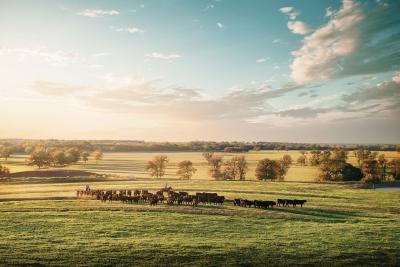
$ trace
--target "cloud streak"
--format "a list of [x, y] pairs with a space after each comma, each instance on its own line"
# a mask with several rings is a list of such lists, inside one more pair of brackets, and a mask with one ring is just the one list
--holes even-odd
[[91, 9], [86, 9], [78, 13], [78, 15], [84, 16], [92, 18], [96, 18], [100, 17], [109, 16], [119, 15], [121, 13], [118, 11], [113, 9], [111, 10], [92, 9]]

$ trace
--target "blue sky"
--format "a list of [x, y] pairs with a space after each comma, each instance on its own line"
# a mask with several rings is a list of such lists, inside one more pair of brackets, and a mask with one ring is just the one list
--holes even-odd
[[400, 143], [399, 109], [400, 73], [400, 43], [399, 1], [321, 1], [229, 1], [225, 0], [213, 1], [9, 1], [0, 1], [0, 74], [0, 112], [7, 115], [5, 119], [8, 126], [0, 132], [0, 138], [17, 137], [29, 138], [132, 139], [184, 141], [189, 140], [250, 140], [309, 142], [367, 142]]

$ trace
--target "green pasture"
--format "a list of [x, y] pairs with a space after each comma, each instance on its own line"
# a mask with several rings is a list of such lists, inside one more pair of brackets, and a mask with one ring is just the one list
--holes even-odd
[[386, 192], [354, 188], [346, 184], [328, 184], [284, 182], [228, 181], [196, 180], [189, 181], [171, 180], [160, 181], [152, 179], [90, 182], [92, 188], [105, 189], [126, 189], [145, 188], [151, 191], [159, 189], [167, 183], [177, 190], [184, 190], [192, 193], [205, 191], [218, 193], [230, 199], [239, 198], [274, 200], [278, 198], [295, 198], [308, 200], [304, 208], [277, 208], [266, 210], [236, 207], [227, 201], [224, 205], [174, 206], [162, 204], [152, 207], [146, 204], [102, 203], [96, 200], [75, 199], [75, 190], [84, 188], [88, 181], [75, 182], [74, 178], [60, 180], [39, 179], [35, 182], [18, 180], [0, 185], [0, 266], [26, 265], [47, 266], [210, 266], [293, 266], [297, 265], [362, 266], [398, 266], [400, 259], [400, 194], [396, 192]]
[[[165, 178], [170, 179], [176, 178], [176, 174], [177, 163], [184, 160], [191, 160], [197, 170], [196, 174], [193, 177], [193, 179], [210, 179], [207, 172], [208, 168], [207, 164], [200, 152], [174, 152], [170, 153], [105, 153], [103, 159], [97, 163], [91, 158], [87, 164], [80, 163], [66, 167], [66, 169], [74, 169], [85, 170], [98, 173], [118, 175], [133, 178], [148, 178], [149, 176], [144, 170], [147, 161], [151, 160], [155, 155], [164, 154], [168, 156], [170, 160], [168, 166]], [[225, 160], [237, 155], [245, 155], [249, 165], [249, 169], [245, 179], [255, 180], [254, 172], [257, 162], [261, 159], [267, 158], [274, 159], [279, 159], [285, 154], [291, 155], [294, 161], [285, 178], [288, 181], [314, 181], [318, 173], [318, 168], [310, 166], [299, 166], [295, 161], [300, 155], [299, 151], [257, 151], [259, 152], [239, 153], [216, 153], [224, 156]], [[1, 163], [10, 168], [11, 172], [28, 171], [33, 170], [38, 168], [31, 166], [27, 166], [26, 161], [27, 155], [14, 155], [5, 162], [1, 160]], [[388, 159], [400, 156], [397, 152], [380, 152], [386, 154]], [[357, 166], [356, 160], [350, 152], [348, 161]]]

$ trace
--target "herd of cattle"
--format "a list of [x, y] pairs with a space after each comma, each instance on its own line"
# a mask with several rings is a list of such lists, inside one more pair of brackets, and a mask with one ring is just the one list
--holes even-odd
[[94, 198], [103, 202], [108, 201], [121, 201], [127, 203], [148, 203], [151, 205], [156, 205], [159, 203], [176, 204], [180, 205], [183, 204], [197, 206], [199, 203], [204, 204], [223, 204], [225, 200], [225, 196], [220, 196], [216, 193], [196, 193], [196, 195], [191, 195], [187, 192], [176, 192], [171, 189], [173, 188], [163, 188], [154, 193], [152, 193], [147, 190], [99, 190], [81, 190], [77, 191], [77, 197], [87, 197]]
[[[196, 206], [199, 204], [218, 204], [222, 205], [225, 201], [225, 196], [220, 196], [216, 193], [208, 193], [204, 192], [191, 195], [187, 192], [176, 192], [170, 187], [159, 189], [156, 193], [152, 193], [145, 189], [139, 190], [77, 190], [77, 198], [84, 197], [94, 198], [103, 202], [110, 201], [121, 201], [125, 203], [148, 203], [151, 205], [156, 205], [159, 203], [175, 204], [179, 205], [183, 204]], [[298, 205], [303, 206], [306, 202], [306, 200], [277, 199], [277, 202], [273, 201], [238, 199], [234, 199], [232, 203], [236, 206], [245, 207], [264, 208], [262, 209], [272, 208], [277, 205], [278, 206], [287, 207], [291, 205], [295, 207]]]
[[267, 208], [272, 208], [277, 205], [277, 206], [288, 207], [291, 205], [295, 207], [298, 205], [303, 206], [306, 202], [306, 200], [300, 200], [278, 199], [277, 202], [273, 201], [252, 200], [242, 199], [234, 199], [233, 202], [234, 206], [249, 207], [262, 208], [266, 209]]

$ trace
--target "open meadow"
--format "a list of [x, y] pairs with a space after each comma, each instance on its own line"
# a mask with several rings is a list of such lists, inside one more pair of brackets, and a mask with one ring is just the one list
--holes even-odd
[[[80, 180], [76, 178], [52, 179], [37, 178], [28, 181], [16, 179], [0, 185], [0, 266], [20, 265], [79, 266], [95, 265], [100, 266], [120, 265], [139, 266], [216, 266], [247, 265], [258, 266], [319, 265], [328, 263], [333, 266], [359, 265], [368, 266], [397, 266], [400, 260], [400, 192], [387, 192], [354, 188], [347, 184], [329, 184], [285, 182], [231, 181], [193, 180], [189, 181], [145, 179], [131, 180]], [[280, 198], [307, 199], [305, 207], [277, 207], [265, 210], [235, 206], [228, 200], [222, 205], [181, 206], [162, 204], [151, 206], [147, 204], [125, 204], [121, 202], [104, 202], [87, 199], [76, 199], [76, 189], [83, 189], [88, 182], [93, 189], [147, 189], [154, 191], [164, 186], [166, 182], [176, 190], [190, 192], [215, 192], [229, 199], [238, 198], [273, 200]]]
[[[83, 170], [103, 174], [108, 174], [134, 178], [148, 178], [149, 176], [144, 169], [147, 162], [157, 155], [167, 155], [169, 159], [169, 163], [167, 167], [166, 174], [164, 178], [169, 179], [177, 178], [176, 173], [178, 162], [185, 160], [190, 160], [198, 171], [193, 175], [193, 179], [210, 179], [208, 175], [208, 166], [201, 152], [131, 152], [129, 153], [104, 153], [103, 159], [97, 163], [91, 157], [86, 165], [81, 162], [68, 166], [62, 169], [70, 169]], [[299, 151], [281, 151], [270, 150], [266, 151], [251, 151], [247, 153], [215, 153], [223, 156], [225, 160], [232, 158], [233, 156], [244, 155], [248, 163], [249, 169], [245, 179], [255, 180], [254, 170], [258, 161], [265, 158], [274, 159], [280, 159], [286, 154], [290, 155], [294, 161], [284, 179], [288, 181], [314, 181], [318, 174], [318, 167], [310, 166], [301, 166], [296, 163], [296, 159], [301, 155]], [[1, 164], [8, 167], [12, 173], [22, 171], [26, 171], [37, 170], [37, 167], [32, 166], [28, 166], [26, 161], [29, 156], [20, 154], [14, 155], [6, 161], [1, 161]], [[380, 154], [384, 154], [388, 160], [400, 157], [400, 154], [394, 151], [381, 151]], [[348, 162], [357, 167], [356, 159], [351, 151], [348, 156]]]

